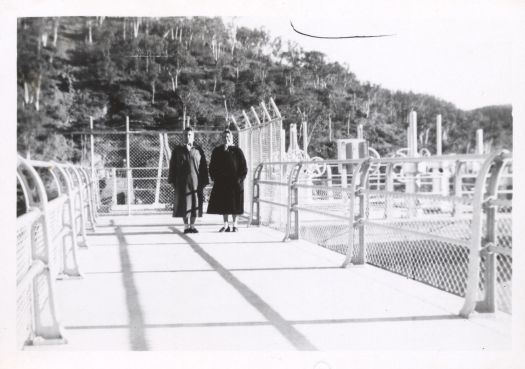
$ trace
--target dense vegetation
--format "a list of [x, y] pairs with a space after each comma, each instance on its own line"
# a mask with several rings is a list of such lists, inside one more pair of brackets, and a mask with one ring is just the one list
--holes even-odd
[[387, 90], [377, 85], [360, 82], [348, 66], [326, 61], [326, 56], [320, 52], [305, 51], [298, 45], [278, 38], [273, 39], [263, 30], [237, 27], [218, 18], [131, 18], [69, 17], [65, 18], [19, 18], [18, 23], [18, 151], [24, 155], [29, 149], [33, 158], [78, 160], [79, 143], [70, 140], [70, 132], [88, 129], [89, 115], [95, 118], [95, 129], [122, 129], [127, 115], [132, 121], [132, 129], [180, 129], [184, 119], [199, 129], [221, 129], [231, 114], [242, 122], [241, 110], [273, 97], [285, 118], [284, 125], [308, 120], [311, 133], [310, 156], [335, 157], [335, 145], [328, 140], [328, 121], [332, 122], [333, 138], [355, 137], [357, 124], [363, 124], [366, 138], [383, 155], [405, 146], [408, 113], [414, 108], [418, 114], [420, 148], [427, 146], [434, 152], [436, 114], [442, 114], [444, 130], [444, 152], [473, 152], [476, 128], [484, 128], [486, 140], [492, 148], [512, 148], [512, 118], [510, 106], [485, 107], [471, 111], [462, 111], [450, 103], [428, 95]]

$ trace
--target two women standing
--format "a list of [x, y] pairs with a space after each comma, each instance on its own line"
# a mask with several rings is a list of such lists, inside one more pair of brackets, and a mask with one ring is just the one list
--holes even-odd
[[[185, 145], [181, 145], [174, 148], [170, 162], [168, 182], [173, 185], [175, 193], [173, 217], [182, 217], [185, 225], [184, 233], [198, 233], [194, 225], [196, 217], [202, 217], [203, 189], [209, 183], [208, 174], [214, 182], [210, 197], [207, 214], [223, 214], [224, 225], [218, 232], [237, 232], [237, 216], [244, 213], [244, 180], [247, 174], [247, 167], [245, 158], [241, 149], [233, 145], [233, 134], [228, 128], [222, 134], [223, 144], [213, 150], [208, 170], [205, 157], [201, 148], [193, 145], [194, 136], [192, 128], [187, 128], [184, 132]], [[231, 226], [228, 222], [229, 215], [232, 219]]]

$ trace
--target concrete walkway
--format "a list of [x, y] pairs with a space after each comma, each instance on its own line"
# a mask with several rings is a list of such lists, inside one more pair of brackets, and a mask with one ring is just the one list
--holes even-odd
[[80, 261], [84, 279], [57, 281], [57, 296], [62, 324], [66, 329], [68, 345], [26, 347], [27, 350], [342, 350], [365, 349], [511, 349], [510, 316], [501, 313], [496, 315], [475, 315], [469, 320], [457, 317], [463, 299], [392, 273], [370, 266], [341, 268], [343, 256], [304, 241], [281, 242], [282, 233], [266, 228], [240, 226], [240, 233], [219, 233], [219, 216], [200, 218], [199, 233], [183, 235], [180, 220], [165, 216], [100, 217], [97, 231], [89, 234], [89, 248], [80, 250]]

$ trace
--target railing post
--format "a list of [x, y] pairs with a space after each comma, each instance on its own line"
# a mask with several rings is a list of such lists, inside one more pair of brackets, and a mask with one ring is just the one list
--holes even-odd
[[[55, 164], [55, 167], [63, 177], [66, 185], [66, 191], [68, 199], [66, 203], [70, 224], [66, 225], [70, 230], [65, 234], [62, 242], [62, 246], [64, 258], [63, 263], [63, 274], [68, 277], [81, 277], [77, 255], [78, 244], [77, 239], [77, 232], [75, 219], [74, 198], [74, 191], [72, 182], [70, 177], [60, 165]], [[66, 236], [70, 239], [71, 244], [72, 266], [68, 266], [67, 263]]]
[[[22, 166], [28, 172], [35, 184], [40, 202], [38, 205], [42, 214], [41, 217], [41, 222], [44, 246], [44, 254], [34, 257], [34, 253], [32, 256], [33, 261], [39, 261], [43, 263], [44, 267], [42, 272], [35, 276], [32, 282], [34, 297], [33, 303], [34, 325], [34, 337], [32, 341], [33, 344], [38, 344], [46, 341], [50, 342], [65, 343], [64, 333], [61, 325], [58, 320], [58, 310], [55, 304], [55, 295], [54, 278], [56, 274], [53, 265], [51, 265], [51, 239], [48, 215], [47, 200], [47, 196], [44, 185], [35, 169], [23, 158], [19, 155], [18, 160], [18, 167]], [[40, 277], [44, 277], [47, 283], [47, 296], [40, 296], [40, 285], [34, 281]]]
[[159, 204], [160, 194], [161, 181], [162, 173], [163, 162], [164, 148], [164, 141], [162, 135], [162, 133], [159, 133], [159, 142], [160, 146], [159, 151], [159, 157], [157, 173], [156, 190], [155, 188], [154, 204], [157, 205]]
[[82, 182], [76, 170], [76, 168], [71, 165], [68, 165], [69, 169], [74, 175], [77, 180], [78, 184], [78, 188], [74, 189], [75, 195], [78, 195], [78, 200], [79, 208], [78, 206], [80, 221], [80, 229], [79, 229], [81, 237], [81, 242], [79, 242], [79, 246], [84, 247], [88, 247], [85, 225], [86, 221], [85, 218], [84, 199], [82, 191]]
[[[255, 225], [260, 226], [260, 186], [259, 182], [261, 173], [262, 171], [263, 165], [261, 162], [256, 168], [253, 175], [252, 196], [250, 217], [250, 221], [247, 225]], [[255, 215], [255, 219], [254, 216], [254, 207], [256, 208]]]
[[112, 205], [114, 206], [118, 205], [117, 200], [117, 185], [116, 168], [112, 167], [114, 168], [111, 168], [112, 188]]
[[[394, 165], [393, 163], [389, 163], [386, 169], [386, 180], [385, 178], [386, 186], [386, 191], [389, 192], [393, 192], [394, 190], [393, 169]], [[386, 219], [390, 218], [393, 210], [393, 206], [394, 198], [391, 194], [387, 193], [385, 196], [385, 211], [384, 218]]]
[[91, 230], [95, 231], [96, 216], [95, 214], [94, 203], [93, 186], [93, 182], [89, 176], [88, 171], [83, 168], [79, 168], [79, 173], [81, 173], [85, 181], [86, 190], [87, 198], [86, 203], [88, 211], [87, 212]]
[[492, 204], [492, 200], [497, 199], [497, 191], [505, 162], [502, 158], [496, 158], [493, 170], [491, 172], [488, 181], [487, 195], [484, 203], [482, 209], [486, 211], [486, 234], [481, 252], [485, 256], [484, 269], [485, 273], [483, 291], [484, 289], [484, 299], [476, 304], [476, 311], [481, 312], [492, 313], [496, 311], [497, 264], [497, 254], [491, 250], [497, 243], [497, 205]]
[[485, 186], [491, 168], [495, 161], [501, 161], [505, 154], [504, 150], [489, 156], [484, 162], [476, 179], [473, 201], [472, 200], [473, 216], [471, 228], [471, 237], [469, 253], [468, 271], [467, 284], [464, 304], [459, 314], [464, 317], [468, 317], [472, 311], [476, 308], [478, 295], [478, 288], [480, 276], [480, 254], [482, 243], [482, 227], [483, 207], [485, 192]]
[[[351, 186], [349, 190], [351, 195], [349, 203], [349, 239], [346, 257], [342, 267], [346, 267], [351, 264], [356, 265], [364, 265], [366, 262], [365, 237], [364, 220], [366, 219], [367, 199], [368, 174], [370, 165], [370, 160], [368, 159], [356, 164], [353, 170]], [[358, 246], [356, 251], [354, 254], [354, 232], [357, 227], [359, 227], [358, 234]], [[359, 197], [359, 214], [357, 218], [354, 217], [356, 197]]]
[[[462, 192], [462, 178], [461, 173], [465, 164], [465, 162], [456, 161], [456, 165], [454, 179], [454, 196], [457, 197], [462, 197], [463, 193]], [[462, 204], [458, 204], [455, 200], [453, 203], [452, 216], [454, 216], [461, 212], [461, 208]]]
[[[302, 166], [302, 162], [298, 162], [300, 163], [295, 164], [289, 174], [288, 183], [288, 200], [287, 217], [287, 221], [285, 235], [283, 241], [287, 241], [291, 239], [299, 239], [299, 212], [297, 208], [298, 203], [299, 199], [298, 193], [297, 182]], [[293, 233], [292, 230], [292, 212], [294, 216]]]
[[128, 215], [132, 214], [131, 213], [131, 200], [132, 184], [130, 164], [130, 135], [129, 116], [126, 116], [126, 168], [127, 190], [127, 194], [126, 198], [127, 202]]

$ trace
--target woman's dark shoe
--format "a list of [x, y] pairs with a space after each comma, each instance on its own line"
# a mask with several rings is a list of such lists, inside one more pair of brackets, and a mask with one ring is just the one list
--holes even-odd
[[190, 233], [199, 233], [199, 232], [195, 227], [191, 227], [190, 229]]
[[186, 234], [191, 233], [191, 229], [190, 228], [186, 228], [185, 230], [184, 228], [184, 234]]
[[225, 231], [226, 232], [231, 232], [231, 230], [229, 226], [228, 226]]
[[232, 232], [238, 232], [238, 228], [234, 226], [232, 229]]
[[223, 232], [227, 229], [225, 227], [221, 227], [223, 228], [220, 228], [219, 232]]

